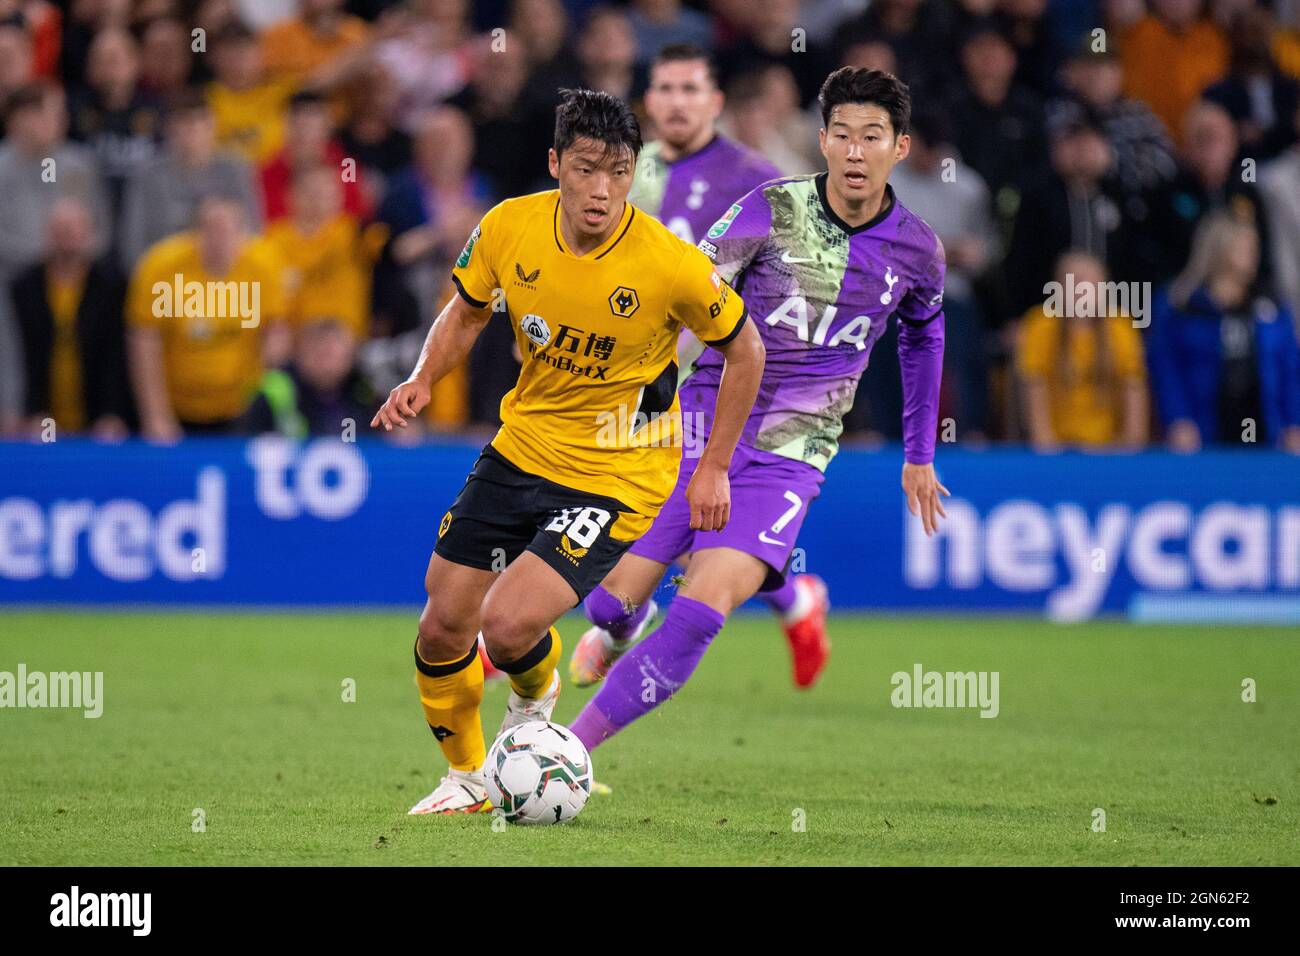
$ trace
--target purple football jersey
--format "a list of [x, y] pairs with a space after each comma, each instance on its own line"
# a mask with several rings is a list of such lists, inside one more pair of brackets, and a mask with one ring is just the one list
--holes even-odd
[[[765, 372], [741, 441], [756, 449], [824, 469], [838, 449], [838, 439], [874, 343], [881, 337], [891, 314], [899, 317], [899, 353], [904, 385], [904, 449], [907, 462], [926, 464], [933, 460], [943, 343], [942, 301], [945, 265], [943, 246], [927, 224], [901, 204], [887, 185], [889, 206], [878, 218], [857, 227], [847, 225], [830, 208], [823, 174], [774, 179], [741, 198], [715, 223], [698, 246], [716, 262], [720, 274], [742, 295], [767, 350]], [[718, 351], [707, 348], [693, 364], [681, 388], [682, 413], [705, 423], [712, 420], [724, 360]]]
[[661, 142], [653, 142], [644, 147], [638, 159], [629, 201], [657, 218], [677, 236], [694, 246], [733, 202], [761, 184], [780, 175], [780, 171], [759, 154], [722, 136], [715, 136], [708, 144], [696, 152], [671, 162], [663, 159]]

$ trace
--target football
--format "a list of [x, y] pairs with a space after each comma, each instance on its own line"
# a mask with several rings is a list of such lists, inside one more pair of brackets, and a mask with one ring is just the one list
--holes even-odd
[[484, 771], [487, 792], [493, 806], [508, 822], [528, 825], [561, 823], [572, 819], [582, 810], [591, 792], [592, 772], [590, 755], [582, 742], [567, 727], [548, 721], [531, 721], [506, 730], [493, 744], [487, 755]]

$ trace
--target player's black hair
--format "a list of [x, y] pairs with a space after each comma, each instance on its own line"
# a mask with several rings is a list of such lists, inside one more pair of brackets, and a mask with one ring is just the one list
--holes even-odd
[[881, 71], [846, 66], [832, 72], [823, 83], [818, 97], [825, 126], [829, 126], [831, 113], [834, 107], [845, 104], [869, 104], [878, 106], [888, 112], [896, 138], [909, 132], [911, 118], [911, 95], [908, 86], [895, 75]]
[[642, 136], [638, 121], [629, 106], [621, 100], [607, 93], [583, 89], [561, 89], [561, 101], [557, 107], [553, 148], [559, 157], [580, 138], [587, 138], [604, 144], [607, 151], [620, 151], [625, 147], [630, 150], [634, 161], [642, 147]]
[[716, 88], [720, 86], [719, 70], [715, 59], [710, 51], [695, 43], [673, 43], [663, 46], [650, 63], [651, 74], [656, 66], [674, 62], [694, 62], [699, 61], [704, 63], [711, 81]]

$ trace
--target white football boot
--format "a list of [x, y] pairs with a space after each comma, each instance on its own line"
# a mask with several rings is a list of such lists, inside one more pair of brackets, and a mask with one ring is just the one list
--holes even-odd
[[594, 625], [584, 633], [574, 651], [570, 661], [570, 677], [575, 686], [582, 687], [590, 686], [603, 680], [612, 666], [645, 632], [653, 623], [657, 616], [657, 604], [650, 599], [647, 614], [630, 636], [624, 639], [615, 639], [608, 631]]
[[499, 730], [497, 738], [511, 728], [530, 721], [549, 721], [558, 699], [560, 691], [560, 676], [557, 668], [549, 688], [541, 697], [533, 699], [521, 697], [511, 686], [506, 712]]
[[448, 775], [442, 778], [437, 788], [408, 811], [408, 815], [475, 813], [491, 811], [491, 805], [485, 788], [482, 770], [469, 772], [449, 769]]

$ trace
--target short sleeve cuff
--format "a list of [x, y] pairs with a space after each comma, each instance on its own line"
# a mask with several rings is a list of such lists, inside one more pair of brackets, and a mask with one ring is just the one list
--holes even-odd
[[716, 348], [726, 345], [738, 335], [749, 317], [749, 312], [747, 307], [746, 307], [735, 325], [727, 335], [719, 339], [713, 340], [704, 340], [705, 345]]
[[467, 303], [476, 308], [484, 308], [488, 306], [490, 302], [483, 300], [479, 300], [467, 292], [458, 276], [453, 273], [451, 277], [456, 289], [458, 293]]

